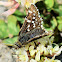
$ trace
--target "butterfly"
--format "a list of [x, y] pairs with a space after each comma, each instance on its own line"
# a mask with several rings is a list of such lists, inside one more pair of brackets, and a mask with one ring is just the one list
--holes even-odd
[[40, 15], [39, 11], [35, 5], [33, 4], [32, 3], [29, 9], [28, 8], [28, 13], [26, 17], [25, 16], [25, 20], [23, 24], [19, 33], [19, 38], [17, 43], [16, 44], [18, 47], [20, 43], [21, 44], [23, 45], [27, 43], [28, 43], [34, 39], [47, 35], [48, 33], [44, 28], [42, 24], [43, 24], [43, 20], [41, 16], [40, 18]]

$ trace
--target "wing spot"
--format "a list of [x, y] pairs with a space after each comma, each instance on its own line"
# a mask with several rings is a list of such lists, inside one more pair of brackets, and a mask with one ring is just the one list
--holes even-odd
[[26, 20], [27, 20], [26, 16], [25, 19]]
[[43, 25], [41, 25], [41, 28], [43, 28]]
[[38, 8], [37, 11], [39, 11]]
[[32, 22], [30, 21], [32, 20], [27, 20], [28, 23]]
[[34, 16], [36, 15], [34, 14], [33, 14]]
[[43, 21], [41, 21], [41, 24], [43, 24]]
[[35, 19], [35, 17], [32, 18]]
[[31, 25], [28, 25], [28, 29], [30, 26]]
[[43, 20], [41, 16], [40, 20]]
[[31, 13], [33, 12], [29, 10], [28, 12]]
[[40, 15], [39, 11], [38, 14], [39, 15]]
[[34, 23], [34, 21], [31, 22]]
[[35, 10], [32, 11], [35, 12]]
[[35, 28], [35, 22], [33, 25], [33, 28]]
[[30, 31], [29, 27], [28, 29], [27, 27], [27, 31]]
[[44, 29], [43, 25], [41, 25], [41, 28]]
[[40, 14], [38, 17], [40, 18]]
[[36, 19], [35, 19], [36, 21], [38, 20]]

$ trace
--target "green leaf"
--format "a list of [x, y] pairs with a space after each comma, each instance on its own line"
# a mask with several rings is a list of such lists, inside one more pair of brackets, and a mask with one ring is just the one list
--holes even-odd
[[7, 24], [2, 20], [0, 20], [0, 39], [2, 39], [8, 37], [8, 35]]
[[62, 24], [61, 22], [58, 26], [59, 31], [62, 31]]
[[59, 9], [62, 10], [62, 5], [61, 6], [60, 4]]
[[58, 5], [57, 0], [54, 0], [54, 4], [53, 8], [57, 9], [58, 7], [59, 9], [59, 3]]
[[18, 10], [16, 10], [14, 14], [19, 16], [26, 15], [26, 11], [23, 12], [23, 13]]
[[44, 28], [48, 31], [51, 31], [49, 30], [53, 31], [52, 28], [46, 28], [48, 27]]
[[47, 9], [52, 8], [54, 4], [54, 0], [45, 0], [45, 4], [47, 5]]
[[52, 27], [50, 27], [54, 30], [57, 25], [57, 21], [54, 16], [52, 21], [51, 19]]
[[57, 19], [59, 20], [57, 20], [59, 24], [62, 23], [62, 16], [58, 16]]
[[21, 22], [22, 25], [24, 21], [24, 17], [26, 16], [26, 12], [25, 9], [23, 13], [18, 10], [16, 10], [14, 14], [16, 16], [17, 20]]
[[11, 15], [8, 17], [8, 26], [9, 34], [16, 35], [18, 34], [20, 29], [16, 24], [17, 20], [15, 16]]
[[58, 23], [58, 27], [59, 31], [62, 31], [62, 15], [61, 17], [57, 17], [58, 21], [57, 19]]
[[24, 18], [16, 17], [19, 22], [20, 20], [21, 24], [23, 24], [24, 20]]
[[15, 36], [13, 35], [18, 35], [20, 28], [18, 25], [16, 25], [17, 20], [15, 16], [11, 15], [8, 17], [8, 23], [4, 23], [6, 22], [2, 20], [0, 20], [0, 39], [3, 39], [9, 37], [9, 35]]
[[10, 38], [3, 40], [3, 43], [9, 46], [13, 46], [15, 43], [16, 41], [17, 43], [18, 37], [13, 37], [15, 38]]
[[62, 16], [62, 9], [61, 11], [58, 7], [58, 9], [52, 9], [57, 13], [59, 13], [59, 16]]

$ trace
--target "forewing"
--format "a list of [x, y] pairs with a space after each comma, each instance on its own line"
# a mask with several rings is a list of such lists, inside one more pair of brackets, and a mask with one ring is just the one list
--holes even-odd
[[28, 10], [28, 14], [25, 18], [25, 21], [20, 31], [20, 33], [26, 33], [38, 27], [42, 28], [41, 27], [43, 28], [42, 24], [43, 22], [41, 17], [40, 16], [39, 12], [37, 8], [34, 4], [31, 4], [30, 8]]

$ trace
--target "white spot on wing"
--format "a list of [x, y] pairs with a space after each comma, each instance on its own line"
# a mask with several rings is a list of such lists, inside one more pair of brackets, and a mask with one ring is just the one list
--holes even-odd
[[35, 19], [35, 17], [32, 18]]
[[29, 27], [28, 29], [27, 27], [27, 31], [30, 31]]
[[40, 17], [40, 16], [41, 15], [37, 16]]
[[31, 22], [34, 23], [34, 21]]
[[40, 20], [43, 20], [41, 16]]
[[41, 24], [43, 24], [43, 21], [41, 21]]
[[29, 10], [28, 12], [31, 13], [33, 12]]
[[35, 5], [36, 9], [38, 8], [36, 7]]
[[34, 16], [36, 15], [34, 14], [33, 14]]
[[38, 20], [36, 19], [35, 19], [36, 21]]
[[32, 22], [30, 21], [32, 20], [27, 20], [28, 23]]
[[37, 11], [39, 11], [38, 8]]
[[25, 20], [28, 20], [26, 17]]
[[40, 15], [39, 11], [38, 14], [39, 15]]
[[41, 28], [43, 28], [43, 25], [41, 25]]
[[35, 28], [35, 22], [33, 25], [33, 28]]
[[32, 11], [35, 12], [35, 10]]
[[31, 25], [28, 25], [28, 29], [30, 26]]
[[43, 25], [41, 25], [41, 28], [44, 29]]

